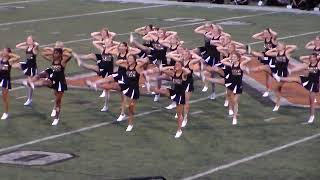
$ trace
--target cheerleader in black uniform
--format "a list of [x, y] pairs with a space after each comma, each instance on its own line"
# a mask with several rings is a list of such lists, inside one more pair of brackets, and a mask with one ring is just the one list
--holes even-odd
[[139, 87], [139, 83], [140, 75], [143, 70], [143, 66], [148, 62], [148, 58], [142, 59], [136, 59], [136, 55], [129, 54], [126, 60], [119, 60], [117, 61], [117, 65], [126, 69], [124, 81], [124, 83], [121, 88], [121, 90], [126, 99], [128, 99], [128, 100], [124, 102], [128, 102], [129, 115], [128, 119], [128, 123], [129, 123], [127, 128], [126, 131], [131, 131], [133, 127], [133, 118], [135, 110], [136, 102], [139, 98], [140, 94]]
[[114, 32], [109, 31], [108, 28], [102, 28], [100, 32], [92, 32], [91, 35], [94, 40], [99, 41], [103, 41], [107, 39], [112, 40], [113, 40], [113, 39], [117, 34]]
[[50, 68], [48, 68], [32, 78], [26, 85], [34, 89], [36, 87], [42, 87], [46, 86], [54, 90], [55, 100], [55, 104], [51, 116], [54, 117], [52, 124], [54, 126], [58, 124], [61, 110], [61, 103], [64, 92], [68, 89], [66, 80], [65, 75], [65, 69], [67, 64], [72, 57], [72, 50], [68, 48], [63, 48], [63, 42], [57, 42], [55, 48], [50, 48], [48, 47], [44, 48], [41, 54], [46, 60], [52, 61], [52, 64]]
[[[284, 43], [278, 42], [277, 47], [270, 50], [265, 53], [267, 56], [274, 57], [275, 63], [275, 68], [272, 68], [266, 72], [271, 72], [274, 78], [278, 77], [287, 77], [288, 75], [288, 69], [289, 61], [291, 57], [291, 55], [297, 47], [294, 45], [285, 45]], [[273, 110], [274, 111], [278, 111], [280, 107], [281, 91], [283, 84], [283, 82], [278, 82], [275, 88], [276, 100], [276, 104]]]
[[189, 69], [183, 67], [183, 62], [179, 61], [177, 61], [174, 66], [169, 66], [159, 69], [160, 71], [165, 73], [172, 77], [172, 81], [174, 85], [175, 86], [171, 89], [165, 88], [151, 87], [152, 91], [164, 95], [168, 97], [172, 100], [176, 102], [176, 112], [178, 116], [178, 126], [177, 131], [175, 135], [175, 138], [179, 138], [181, 136], [182, 132], [182, 128], [183, 114], [185, 102], [185, 86], [183, 85], [183, 81], [187, 80], [187, 76], [191, 73]]
[[188, 115], [190, 108], [190, 100], [192, 93], [194, 90], [194, 85], [193, 72], [195, 68], [195, 65], [199, 63], [200, 62], [202, 58], [193, 52], [192, 53], [189, 49], [185, 48], [183, 53], [182, 56], [178, 57], [173, 56], [170, 54], [167, 56], [175, 61], [178, 61], [183, 62], [183, 67], [189, 70], [190, 72], [187, 76], [186, 80], [183, 81], [183, 85], [185, 90], [185, 101], [183, 121], [181, 126], [184, 127], [187, 125], [188, 119]]
[[306, 44], [305, 48], [311, 50], [315, 53], [317, 53], [318, 56], [320, 56], [320, 36], [318, 36], [313, 40], [311, 41]]
[[[221, 54], [222, 59], [228, 58], [233, 53], [238, 53], [241, 55], [245, 54], [246, 52], [246, 50], [242, 48], [245, 46], [241, 43], [235, 41], [231, 41], [227, 40], [229, 39], [229, 36], [223, 36], [222, 39], [225, 39], [225, 42], [220, 44], [217, 48], [218, 50]], [[221, 63], [219, 64], [216, 65], [218, 66], [213, 66], [213, 69], [210, 70], [210, 67], [208, 67], [209, 71], [210, 72], [214, 71], [215, 72], [226, 79], [228, 79], [230, 73], [231, 68]], [[231, 106], [229, 106], [229, 99], [231, 98], [231, 95], [226, 89], [224, 106], [229, 107], [229, 111], [228, 112], [231, 117], [233, 115], [233, 111]], [[221, 68], [221, 69], [223, 73], [222, 74], [220, 70], [216, 70], [216, 68]], [[229, 43], [225, 43], [228, 42], [229, 41]]]
[[[271, 49], [275, 48], [277, 43], [277, 33], [270, 28], [268, 28], [264, 30], [265, 31], [253, 35], [252, 38], [264, 41], [264, 51], [260, 53], [261, 52], [258, 52], [252, 51], [252, 55], [256, 56], [265, 67], [269, 66], [270, 68], [274, 68], [275, 64], [274, 63], [274, 57], [267, 56], [265, 53]], [[271, 81], [271, 76], [268, 74], [266, 74], [266, 85], [267, 91], [263, 93], [262, 97], [267, 97], [269, 96]]]
[[[148, 24], [150, 25], [145, 26], [135, 29], [135, 31], [134, 32], [143, 37], [147, 35], [149, 32], [157, 30], [156, 29], [152, 24]], [[143, 42], [143, 45], [148, 47], [152, 47], [153, 45], [152, 46], [153, 41], [149, 41], [147, 40]]]
[[229, 67], [230, 67], [230, 73], [228, 78], [212, 78], [210, 74], [211, 73], [205, 73], [206, 79], [207, 80], [211, 82], [216, 83], [223, 85], [227, 88], [227, 90], [231, 95], [230, 101], [229, 102], [232, 108], [233, 112], [233, 119], [232, 124], [235, 125], [237, 124], [238, 104], [240, 95], [242, 92], [242, 83], [243, 71], [247, 69], [246, 64], [252, 59], [248, 58], [250, 57], [242, 56], [238, 53], [232, 53], [229, 58], [225, 58], [220, 62]]
[[[111, 41], [107, 39], [103, 41], [95, 41], [93, 42], [94, 46], [98, 48], [99, 49], [101, 53], [99, 54], [93, 54], [93, 53], [85, 55], [79, 55], [74, 52], [73, 51], [73, 56], [74, 56], [79, 66], [92, 71], [96, 72], [98, 76], [102, 77], [100, 78], [105, 78], [113, 74], [114, 65], [113, 64], [114, 59], [112, 54], [108, 53], [108, 49], [120, 43], [112, 41]], [[109, 107], [109, 101], [110, 95], [109, 91], [104, 91], [100, 97], [104, 97], [105, 99], [104, 105], [101, 111], [104, 112], [108, 111]], [[97, 63], [94, 65], [83, 62], [83, 60], [93, 60]]]
[[[20, 62], [20, 64], [15, 64], [18, 66], [14, 68], [18, 68], [22, 70], [25, 76], [26, 75], [29, 81], [33, 76], [35, 76], [37, 73], [37, 69], [36, 56], [37, 58], [39, 44], [36, 42], [35, 41], [32, 36], [28, 36], [26, 42], [23, 42], [16, 45], [16, 48], [25, 50], [26, 52], [26, 61], [24, 62]], [[27, 97], [28, 98], [26, 102], [23, 104], [26, 106], [31, 105], [32, 101], [32, 96], [33, 92], [32, 88], [28, 88]]]
[[310, 114], [310, 116], [308, 122], [309, 123], [313, 123], [315, 118], [315, 101], [316, 95], [319, 91], [319, 86], [320, 68], [320, 64], [319, 62], [320, 58], [317, 58], [317, 54], [313, 53], [312, 55], [308, 56], [302, 56], [301, 55], [300, 60], [304, 62], [303, 64], [296, 67], [289, 72], [292, 73], [302, 71], [307, 71], [307, 75], [304, 75], [292, 77], [282, 77], [276, 76], [276, 80], [279, 82], [296, 82], [302, 85], [305, 89], [309, 91]]
[[[101, 79], [95, 82], [87, 81], [86, 80], [86, 84], [90, 87], [95, 88], [93, 89], [101, 88], [106, 89], [104, 90], [113, 89], [117, 90], [120, 92], [123, 86], [125, 78], [126, 73], [126, 69], [123, 67], [119, 66], [117, 72], [103, 79]], [[118, 45], [116, 45], [111, 47], [107, 50], [109, 54], [113, 54], [112, 55], [117, 57], [117, 60], [125, 60], [127, 59], [127, 55], [130, 54], [136, 55], [140, 53], [141, 52], [138, 48], [129, 47], [126, 42], [122, 42]], [[126, 117], [125, 112], [125, 100], [124, 95], [121, 95], [121, 113], [119, 117], [118, 116], [117, 121], [122, 121]], [[111, 87], [109, 88], [105, 88], [105, 86]], [[119, 87], [120, 89], [117, 88]]]
[[20, 59], [21, 58], [17, 55], [12, 53], [10, 48], [5, 48], [1, 51], [0, 52], [0, 85], [2, 89], [2, 97], [4, 105], [4, 112], [1, 118], [1, 120], [4, 120], [8, 118], [9, 114], [8, 115], [9, 107], [9, 91], [11, 88], [11, 79], [10, 75], [11, 71], [11, 67], [15, 64], [18, 64], [18, 62]]
[[[169, 38], [168, 39], [159, 41], [163, 46], [167, 47], [167, 55], [172, 52], [176, 54], [183, 54], [184, 50], [183, 45], [184, 41], [181, 41], [179, 37], [176, 35], [177, 36], [172, 36]], [[160, 62], [163, 67], [170, 66], [174, 66], [175, 64], [175, 60], [170, 58], [169, 59], [168, 55], [164, 62]], [[164, 72], [160, 78], [158, 86], [160, 89], [161, 85], [161, 80], [168, 80], [168, 76], [167, 76]], [[176, 107], [176, 105], [175, 101], [172, 101], [172, 103], [166, 107], [165, 108], [170, 110]], [[172, 78], [170, 77], [169, 77], [170, 80]]]
[[[223, 32], [223, 30], [220, 26], [206, 23], [206, 24], [195, 29], [195, 33], [201, 34], [204, 35], [205, 43], [204, 47], [200, 47], [193, 50], [203, 58], [205, 62], [205, 66], [212, 66], [216, 64], [220, 63], [220, 53], [217, 49], [217, 46], [214, 44], [218, 41], [220, 41], [221, 36], [224, 35], [230, 35], [228, 34]], [[216, 84], [212, 83], [212, 93], [209, 98], [213, 100], [216, 97], [215, 92], [215, 85]], [[204, 92], [208, 91], [208, 87], [206, 84], [202, 90]]]

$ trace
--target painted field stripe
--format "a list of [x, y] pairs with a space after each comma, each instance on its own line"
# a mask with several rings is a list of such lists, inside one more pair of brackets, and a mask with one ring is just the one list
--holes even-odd
[[[278, 40], [283, 40], [292, 38], [296, 37], [303, 36], [311, 35], [320, 33], [320, 31], [311, 31], [313, 32], [308, 32], [294, 35], [286, 36], [278, 38]], [[265, 42], [263, 41], [256, 41], [258, 42], [248, 43], [250, 45], [260, 44]]]
[[196, 111], [189, 114], [191, 115], [195, 115], [203, 113], [203, 111], [199, 110], [201, 111]]
[[121, 9], [105, 11], [95, 12], [89, 13], [79, 14], [64, 16], [51, 17], [47, 18], [34, 19], [18, 21], [8, 22], [4, 23], [0, 23], [0, 26], [5, 26], [10, 25], [21, 24], [38, 22], [54, 20], [59, 20], [63, 19], [76, 18], [80, 17], [98, 15], [103, 14], [107, 14], [112, 13], [129, 11], [145, 9], [151, 8], [164, 7], [169, 5], [154, 5], [152, 6], [148, 6], [129, 8]]
[[[70, 135], [82, 132], [87, 131], [112, 124], [113, 123], [117, 121], [108, 121], [110, 122], [105, 122], [89, 126], [78, 129], [71, 131], [66, 132], [59, 134], [54, 135], [45, 137], [43, 138], [37, 139], [24, 143], [11, 146], [3, 148], [0, 149], [0, 153], [1, 153], [24, 147], [29, 145], [36, 144], [42, 142], [47, 141], [61, 137]], [[141, 113], [138, 114], [133, 117], [139, 117], [148, 115], [154, 113], [159, 112], [163, 110], [163, 108], [159, 108], [161, 109], [158, 109]], [[190, 101], [190, 104], [206, 100], [208, 100], [208, 97], [203, 97], [205, 98], [201, 98], [194, 100]], [[216, 96], [218, 97], [225, 95], [223, 94], [225, 93], [221, 93]]]
[[244, 158], [234, 161], [230, 163], [219, 166], [200, 173], [194, 175], [189, 177], [183, 178], [183, 180], [191, 180], [198, 179], [204, 176], [223, 170], [230, 168], [234, 166], [248, 162], [262, 157], [267, 156], [271, 154], [288, 148], [294, 146], [317, 138], [320, 137], [320, 133], [300, 139], [287, 144], [282, 145], [271, 149], [269, 150], [264, 151], [260, 153], [255, 154], [251, 156], [248, 156]]
[[19, 4], [30, 3], [37, 2], [48, 1], [46, 0], [26, 0], [24, 1], [20, 1], [8, 2], [0, 3], [0, 6], [9, 5]]
[[[207, 21], [210, 22], [216, 22], [235, 19], [247, 18], [251, 17], [262, 16], [266, 15], [275, 14], [275, 12], [269, 12], [267, 13], [262, 13], [250, 15], [238, 16], [213, 20]], [[203, 22], [198, 22], [196, 23], [188, 23], [176, 25], [163, 27], [164, 28], [170, 29], [171, 28], [183, 27], [197, 25], [205, 23]], [[82, 42], [89, 41], [93, 39], [91, 38], [82, 38], [84, 39], [79, 39], [67, 41], [64, 41], [64, 44], [70, 44]], [[41, 45], [40, 47], [52, 46], [56, 43], [51, 43], [49, 44]], [[116, 35], [118, 36], [128, 35], [131, 33], [129, 32], [125, 33], [122, 33]]]
[[20, 99], [24, 99], [28, 97], [26, 96], [21, 96], [16, 98], [17, 100]]
[[275, 117], [271, 117], [263, 120], [266, 122], [269, 122], [275, 119], [278, 119]]

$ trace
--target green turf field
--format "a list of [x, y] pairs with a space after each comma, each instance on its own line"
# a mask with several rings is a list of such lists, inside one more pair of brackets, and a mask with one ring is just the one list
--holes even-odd
[[[229, 165], [234, 162], [283, 145], [320, 133], [318, 120], [313, 126], [300, 124], [308, 119], [308, 109], [282, 107], [278, 113], [272, 113], [272, 104], [267, 101], [261, 101], [260, 94], [245, 93], [241, 96], [239, 125], [235, 127], [231, 125], [231, 119], [227, 117], [227, 111], [223, 106], [224, 99], [220, 97], [213, 101], [205, 98], [210, 94], [201, 92], [201, 84], [197, 83], [197, 87], [192, 99], [190, 121], [181, 138], [177, 140], [174, 136], [177, 124], [173, 112], [163, 109], [171, 102], [166, 98], [161, 98], [160, 103], [154, 103], [151, 96], [142, 96], [138, 103], [136, 122], [132, 132], [125, 133], [126, 123], [111, 123], [119, 114], [119, 94], [113, 94], [111, 101], [112, 106], [109, 113], [99, 112], [104, 99], [98, 99], [100, 92], [72, 89], [66, 93], [63, 102], [61, 122], [57, 127], [50, 127], [53, 93], [46, 88], [35, 90], [33, 107], [23, 107], [25, 89], [11, 90], [10, 119], [0, 122], [0, 154], [16, 150], [33, 150], [76, 154], [76, 158], [46, 166], [24, 166], [0, 164], [0, 180], [41, 180], [72, 179], [81, 180], [122, 179], [131, 177], [152, 176], [160, 175], [170, 179], [182, 179], [217, 168], [221, 169], [202, 176], [197, 179], [255, 180], [262, 179], [297, 179], [316, 180], [320, 179], [319, 136], [309, 140], [262, 157], [249, 160], [234, 166]], [[306, 43], [320, 33], [319, 16], [313, 15], [282, 13], [274, 13], [259, 11], [230, 10], [218, 8], [207, 8], [115, 3], [103, 3], [87, 0], [55, 0], [36, 2], [30, 2], [1, 6], [1, 3], [12, 2], [8, 0], [0, 0], [0, 41], [1, 47], [14, 45], [24, 40], [27, 35], [33, 34], [41, 45], [50, 44], [58, 40], [64, 41], [68, 47], [79, 53], [89, 53], [95, 51], [88, 38], [90, 33], [108, 25], [110, 30], [118, 33], [117, 41], [127, 41], [129, 31], [147, 24], [154, 24], [161, 27], [168, 27], [172, 30], [177, 31], [188, 47], [196, 47], [202, 45], [202, 37], [194, 34], [193, 29], [202, 22], [168, 21], [168, 19], [179, 17], [188, 18], [199, 18], [215, 22], [238, 21], [249, 23], [249, 25], [223, 25], [225, 31], [230, 33], [234, 39], [246, 43], [254, 42], [250, 37], [254, 33], [268, 27], [274, 29], [285, 42], [297, 44], [299, 48], [295, 56], [308, 53], [303, 49]], [[87, 72], [77, 67], [73, 60], [68, 66], [67, 74], [79, 74]], [[47, 61], [38, 58], [39, 69], [43, 69], [49, 65]], [[13, 70], [12, 76], [16, 79], [22, 77], [20, 72]], [[253, 48], [261, 48], [261, 44], [257, 44]], [[77, 133], [74, 131], [82, 128], [86, 128]], [[223, 88], [218, 88], [219, 93], [223, 92]]]

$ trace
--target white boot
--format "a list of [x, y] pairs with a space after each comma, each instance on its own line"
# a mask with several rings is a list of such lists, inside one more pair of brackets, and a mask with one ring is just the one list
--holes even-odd
[[117, 120], [119, 122], [123, 121], [125, 119], [126, 115], [124, 114], [120, 114], [120, 115]]
[[208, 88], [209, 87], [205, 85], [202, 90], [202, 92], [207, 92]]
[[27, 99], [27, 100], [24, 104], [24, 106], [28, 106], [32, 104], [32, 99]]
[[313, 123], [315, 118], [315, 116], [313, 115], [311, 116], [310, 117], [308, 121], [309, 124]]
[[237, 119], [235, 118], [233, 118], [232, 125], [237, 125]]
[[229, 103], [229, 101], [227, 100], [225, 100], [224, 105], [224, 107], [228, 107]]
[[279, 110], [280, 106], [279, 105], [275, 105], [274, 110], [273, 108], [273, 112], [275, 112]]
[[53, 109], [51, 115], [51, 117], [55, 117], [56, 115], [56, 111], [57, 110]]
[[101, 97], [102, 98], [106, 96], [106, 91], [104, 89], [102, 93], [99, 97]]
[[262, 97], [268, 97], [269, 95], [269, 91], [267, 91], [263, 93]]
[[175, 138], [180, 138], [182, 134], [182, 131], [180, 130], [178, 130], [175, 135]]
[[159, 93], [158, 95], [157, 93], [154, 98], [154, 102], [158, 102], [160, 97]]
[[54, 119], [54, 120], [51, 125], [54, 126], [56, 126], [59, 122], [59, 118], [58, 118]]
[[126, 132], [128, 132], [132, 131], [133, 127], [133, 125], [128, 125], [127, 130], [126, 128]]
[[165, 107], [166, 109], [170, 110], [176, 107], [176, 102], [174, 100], [169, 106]]
[[104, 112], [108, 111], [108, 106], [103, 106], [103, 108], [99, 111]]
[[6, 120], [8, 118], [9, 114], [7, 113], [3, 113], [2, 118], [1, 116], [1, 120]]

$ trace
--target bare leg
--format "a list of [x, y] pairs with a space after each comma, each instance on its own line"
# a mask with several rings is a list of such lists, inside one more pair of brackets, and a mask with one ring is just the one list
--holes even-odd
[[187, 123], [188, 119], [188, 116], [190, 108], [190, 100], [192, 93], [193, 92], [186, 92], [185, 95], [185, 99], [184, 112], [184, 116], [182, 124], [182, 127], [185, 127]]
[[54, 91], [55, 99], [55, 103], [54, 108], [55, 106], [55, 113], [56, 111], [55, 115], [54, 120], [52, 123], [53, 126], [57, 125], [59, 121], [59, 118], [61, 110], [61, 106], [62, 98], [64, 94], [64, 92], [62, 92]]
[[235, 125], [237, 124], [238, 107], [239, 98], [239, 94], [233, 94], [233, 112], [234, 112], [233, 116], [233, 120], [232, 124]]
[[183, 114], [184, 105], [179, 104], [178, 106], [177, 104], [176, 111], [176, 112], [178, 116], [177, 121], [178, 119], [178, 126], [177, 131], [175, 137], [175, 138], [179, 138], [181, 136], [182, 132], [181, 127], [182, 129]]
[[2, 88], [2, 96], [4, 104], [4, 113], [8, 113], [9, 109], [9, 90], [5, 88]]
[[275, 88], [276, 99], [276, 103], [274, 108], [273, 111], [278, 111], [278, 110], [280, 106], [281, 95], [281, 91], [283, 84], [283, 82], [280, 82], [279, 84], [278, 82]]

